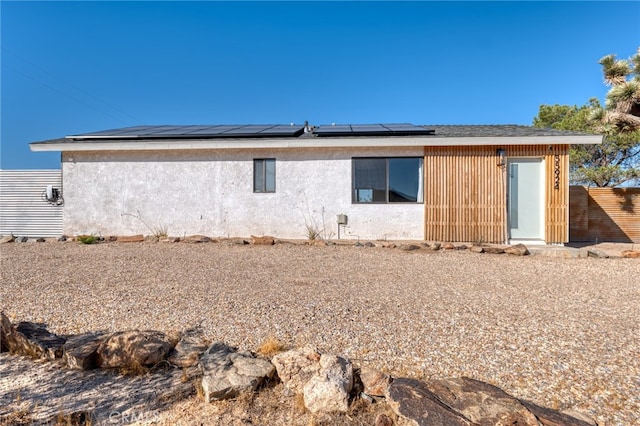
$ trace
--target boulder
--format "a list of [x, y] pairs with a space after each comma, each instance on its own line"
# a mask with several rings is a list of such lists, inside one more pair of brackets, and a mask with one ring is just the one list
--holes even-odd
[[517, 244], [515, 245], [506, 247], [504, 250], [505, 253], [518, 256], [523, 256], [528, 255], [530, 254], [528, 249], [527, 248], [524, 244]]
[[0, 244], [6, 243], [10, 243], [15, 241], [16, 237], [12, 235], [7, 235], [9, 236], [4, 236], [1, 238], [0, 239]]
[[431, 250], [436, 251], [440, 250], [440, 249], [442, 245], [440, 242], [434, 242], [430, 247]]
[[251, 244], [256, 245], [271, 245], [275, 244], [275, 240], [274, 237], [268, 236], [262, 236], [260, 237], [251, 235]]
[[444, 243], [442, 247], [445, 250], [455, 250], [456, 248], [456, 247], [453, 243], [449, 242], [445, 243]]
[[407, 251], [411, 251], [420, 249], [420, 246], [413, 244], [401, 244], [399, 247], [400, 250]]
[[44, 325], [28, 322], [20, 322], [15, 327], [4, 313], [0, 313], [0, 326], [1, 332], [0, 338], [2, 338], [4, 348], [10, 352], [29, 356], [36, 359], [42, 358], [50, 360], [61, 358], [63, 352], [62, 348], [65, 342], [64, 338], [49, 332]]
[[316, 348], [311, 345], [307, 345], [302, 348], [290, 350], [276, 355], [271, 359], [276, 369], [279, 377], [286, 388], [298, 394], [302, 394], [304, 385], [319, 371], [320, 367], [319, 361], [321, 357]]
[[123, 236], [118, 236], [116, 240], [118, 242], [142, 242], [146, 239], [145, 238], [142, 234], [137, 234], [139, 235]]
[[484, 253], [485, 250], [484, 249], [482, 246], [474, 245], [472, 245], [469, 249], [469, 251], [476, 253]]
[[349, 407], [349, 395], [353, 385], [353, 368], [351, 362], [344, 358], [328, 354], [323, 354], [320, 358], [320, 370], [303, 386], [303, 395], [305, 407], [313, 414], [323, 414], [337, 412], [347, 412]]
[[397, 378], [390, 384], [387, 396], [387, 400], [389, 404], [396, 413], [406, 419], [412, 424], [418, 426], [469, 426], [474, 424], [457, 412], [453, 411], [438, 399], [428, 388], [425, 383], [419, 381], [414, 379], [404, 378]]
[[180, 339], [169, 355], [168, 362], [180, 368], [185, 368], [193, 366], [197, 364], [201, 356], [207, 349], [208, 345], [204, 337], [196, 333], [185, 333]]
[[117, 332], [105, 338], [99, 346], [97, 351], [98, 355], [98, 366], [102, 368], [130, 368], [134, 369], [144, 366], [152, 366], [166, 359], [173, 346], [165, 334], [157, 331], [146, 331], [132, 330], [130, 331]]
[[430, 381], [426, 383], [429, 390], [437, 396], [439, 400], [471, 421], [483, 426], [502, 425], [538, 426], [538, 422], [535, 416], [515, 398], [495, 386], [473, 379], [463, 377], [461, 378]]
[[558, 411], [542, 407], [530, 402], [521, 399], [521, 402], [529, 411], [535, 415], [542, 426], [592, 426], [593, 423], [579, 419], [570, 415], [562, 413]]
[[640, 250], [626, 250], [621, 252], [621, 256], [624, 258], [640, 258]]
[[461, 245], [455, 247], [457, 248], [455, 249], [460, 250], [466, 250], [468, 247], [464, 244]]
[[57, 242], [65, 242], [67, 241], [67, 237], [64, 235], [60, 236], [57, 240]]
[[372, 368], [362, 367], [359, 373], [359, 376], [364, 388], [363, 392], [368, 395], [381, 397], [386, 395], [391, 380], [390, 376]]
[[374, 243], [369, 241], [364, 244], [365, 247], [371, 248], [375, 247], [375, 244]]
[[240, 238], [236, 238], [232, 240], [231, 243], [235, 245], [246, 245], [250, 243], [244, 239]]
[[10, 350], [7, 342], [8, 340], [7, 334], [13, 333], [13, 327], [11, 322], [7, 316], [2, 312], [0, 310], [0, 352], [9, 352]]
[[207, 349], [200, 359], [200, 366], [203, 374], [202, 383], [204, 394], [204, 400], [208, 402], [235, 397], [242, 391], [255, 390], [264, 380], [273, 376], [276, 368], [268, 361], [254, 357], [248, 352], [237, 352], [223, 343], [216, 343]]
[[98, 361], [98, 348], [104, 339], [103, 333], [86, 333], [88, 334], [75, 335], [68, 338], [63, 347], [64, 354], [63, 358], [67, 366], [74, 369], [87, 370], [97, 367]]

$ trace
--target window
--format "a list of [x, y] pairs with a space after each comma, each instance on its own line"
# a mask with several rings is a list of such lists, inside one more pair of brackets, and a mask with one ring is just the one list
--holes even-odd
[[419, 157], [393, 157], [391, 158], [353, 158], [353, 203], [423, 203], [423, 159]]
[[275, 159], [254, 159], [254, 192], [259, 193], [271, 193], [275, 192]]

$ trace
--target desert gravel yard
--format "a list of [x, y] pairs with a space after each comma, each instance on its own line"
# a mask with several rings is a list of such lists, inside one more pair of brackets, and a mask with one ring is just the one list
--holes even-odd
[[378, 247], [283, 245], [247, 246], [219, 243], [110, 243], [91, 245], [51, 242], [1, 245], [2, 281], [0, 288], [0, 308], [14, 321], [42, 321], [56, 334], [72, 334], [97, 330], [116, 331], [136, 328], [177, 331], [198, 327], [213, 341], [217, 340], [252, 351], [272, 335], [291, 347], [313, 342], [320, 351], [345, 355], [357, 365], [373, 366], [400, 377], [433, 378], [467, 376], [495, 384], [511, 394], [556, 409], [573, 409], [589, 415], [603, 425], [640, 425], [640, 261], [636, 259], [565, 259], [544, 257], [479, 254], [462, 251], [403, 250]]

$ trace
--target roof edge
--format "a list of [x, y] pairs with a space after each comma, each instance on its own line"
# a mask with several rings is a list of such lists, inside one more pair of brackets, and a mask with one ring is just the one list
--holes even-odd
[[503, 136], [457, 137], [421, 136], [413, 137], [377, 137], [373, 138], [357, 137], [310, 138], [285, 139], [279, 138], [241, 139], [189, 139], [185, 140], [167, 139], [150, 139], [130, 141], [115, 140], [85, 141], [70, 141], [65, 138], [29, 143], [32, 152], [71, 151], [137, 151], [170, 150], [225, 149], [285, 149], [334, 148], [417, 147], [463, 146], [536, 145], [575, 145], [598, 144], [602, 143], [602, 135], [572, 135], [570, 136]]

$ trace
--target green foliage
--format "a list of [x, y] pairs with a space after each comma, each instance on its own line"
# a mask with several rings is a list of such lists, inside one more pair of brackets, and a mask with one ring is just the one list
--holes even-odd
[[640, 181], [640, 107], [640, 51], [629, 60], [616, 60], [615, 55], [608, 55], [599, 60], [606, 83], [613, 86], [607, 94], [604, 109], [596, 98], [591, 98], [587, 104], [581, 106], [557, 105], [541, 105], [538, 114], [533, 121], [534, 127], [576, 131], [603, 135], [603, 143], [599, 145], [573, 145], [570, 149], [570, 181], [575, 184], [592, 184], [599, 187], [608, 186], [617, 186], [627, 182]]
[[94, 244], [98, 242], [98, 237], [97, 237], [93, 235], [80, 235], [82, 236], [78, 236], [77, 239], [80, 243], [85, 244]]

